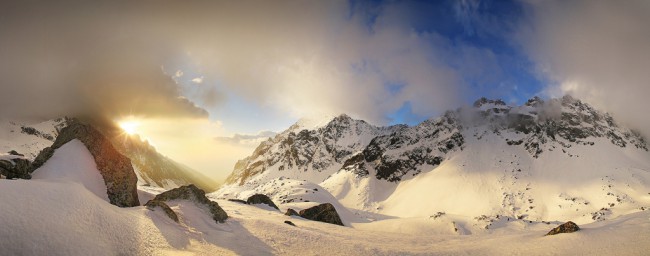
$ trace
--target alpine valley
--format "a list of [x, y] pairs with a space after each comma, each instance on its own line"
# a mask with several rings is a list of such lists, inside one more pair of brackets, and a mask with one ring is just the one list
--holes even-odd
[[479, 99], [472, 105], [453, 110], [413, 126], [399, 125], [380, 127], [344, 114], [321, 120], [302, 119], [284, 131], [261, 143], [251, 155], [237, 162], [231, 174], [218, 190], [215, 182], [162, 154], [137, 135], [126, 135], [116, 127], [81, 119], [63, 118], [32, 124], [10, 121], [2, 122], [0, 166], [2, 177], [0, 181], [0, 254], [43, 255], [359, 255], [560, 255], [593, 254], [643, 255], [650, 251], [650, 157], [646, 138], [617, 122], [614, 117], [570, 96], [560, 98], [544, 100], [534, 97], [521, 106], [510, 105], [501, 100]]

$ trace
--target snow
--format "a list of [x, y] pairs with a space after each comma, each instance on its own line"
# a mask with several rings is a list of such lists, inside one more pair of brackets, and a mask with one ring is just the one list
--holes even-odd
[[[472, 127], [461, 131], [466, 143], [464, 150], [450, 152], [439, 166], [423, 165], [419, 174], [408, 173], [398, 183], [375, 179], [376, 171], [368, 164], [369, 175], [361, 177], [351, 171], [339, 170], [337, 164], [319, 171], [308, 168], [279, 170], [277, 165], [254, 177], [243, 186], [229, 185], [207, 196], [222, 207], [230, 217], [225, 223], [215, 223], [205, 208], [188, 201], [176, 200], [167, 203], [179, 215], [179, 223], [171, 221], [159, 207], [151, 211], [145, 207], [119, 208], [107, 202], [106, 189], [92, 156], [81, 142], [74, 140], [59, 148], [50, 160], [33, 173], [33, 180], [0, 180], [0, 254], [15, 255], [389, 255], [566, 255], [584, 254], [646, 255], [650, 248], [650, 213], [647, 209], [650, 205], [650, 161], [648, 152], [631, 146], [622, 149], [605, 138], [588, 138], [595, 146], [572, 142], [570, 147], [559, 147], [556, 142], [543, 144], [544, 153], [535, 159], [523, 146], [507, 145], [506, 140], [519, 140], [525, 135], [511, 131], [490, 132], [489, 127]], [[20, 133], [20, 124], [0, 122], [0, 146], [7, 151], [14, 149], [30, 158], [53, 142], [39, 137]], [[342, 149], [350, 149], [353, 155], [375, 136], [391, 132], [390, 128], [379, 128], [355, 121], [354, 126], [336, 138], [335, 145]], [[316, 222], [282, 214], [289, 208], [299, 211], [321, 203], [332, 203], [346, 226]], [[264, 205], [249, 205], [231, 202], [225, 199], [245, 199], [256, 193], [266, 194], [278, 205], [280, 211]], [[549, 230], [568, 220], [579, 223], [580, 232], [544, 237]], [[142, 205], [165, 190], [139, 181], [138, 193]], [[433, 129], [434, 119], [403, 131], [410, 137], [418, 138], [422, 131]], [[56, 122], [31, 125], [42, 132], [55, 135]], [[409, 145], [386, 151], [386, 157], [397, 156], [416, 146]], [[302, 121], [294, 129], [323, 127], [326, 123]], [[534, 115], [534, 108], [524, 106], [510, 109], [513, 113]], [[445, 131], [437, 134], [436, 140], [442, 141], [456, 131]], [[313, 160], [326, 162], [328, 157], [316, 150]], [[486, 105], [486, 109], [506, 109], [503, 105]], [[6, 154], [0, 154], [0, 159], [15, 158]], [[166, 185], [175, 185], [174, 180], [166, 180]], [[284, 224], [289, 219], [296, 227]], [[265, 155], [256, 160], [265, 161]]]
[[50, 146], [54, 142], [41, 137], [23, 133], [21, 131], [21, 127], [31, 127], [37, 129], [40, 133], [49, 135], [54, 137], [58, 134], [56, 127], [64, 121], [60, 120], [51, 120], [39, 123], [31, 124], [22, 124], [14, 121], [0, 120], [0, 147], [0, 152], [8, 152], [11, 150], [15, 150], [19, 153], [25, 155], [26, 159], [33, 160], [43, 148]]
[[105, 184], [103, 178], [97, 168], [94, 158], [83, 143], [76, 138], [65, 144], [55, 151], [52, 157], [42, 166], [34, 171], [32, 175], [33, 179], [37, 180], [41, 179], [46, 180], [63, 180], [71, 182], [75, 182], [81, 184], [98, 197], [103, 199], [109, 201]]
[[319, 115], [315, 115], [308, 117], [304, 117], [298, 120], [292, 127], [297, 132], [298, 132], [305, 129], [310, 130], [316, 129], [324, 126], [328, 124], [335, 116], [330, 114], [321, 114]]
[[[286, 216], [276, 210], [221, 200], [216, 200], [231, 217], [224, 223], [216, 224], [204, 209], [190, 202], [177, 200], [169, 202], [170, 207], [179, 214], [180, 223], [175, 223], [160, 210], [151, 211], [144, 207], [118, 208], [97, 197], [79, 183], [61, 180], [0, 180], [0, 201], [3, 205], [0, 209], [0, 248], [3, 254], [36, 255], [167, 255], [185, 254], [206, 255], [439, 255], [492, 255], [515, 254], [551, 255], [562, 254], [597, 254], [644, 255], [650, 248], [650, 211], [644, 211], [581, 226], [582, 230], [576, 233], [544, 237], [545, 233], [556, 225], [536, 224], [523, 229], [512, 223], [506, 232], [486, 234], [472, 233], [474, 228], [470, 224], [473, 220], [462, 222], [461, 217], [447, 214], [437, 218], [399, 218], [375, 215], [376, 221], [354, 221], [352, 216], [342, 215], [347, 227], [311, 221], [295, 216]], [[286, 219], [292, 221], [296, 227], [285, 224]], [[453, 231], [457, 227], [461, 232]]]
[[599, 150], [594, 150], [593, 146], [577, 144], [568, 149], [573, 157], [558, 150], [546, 152], [535, 159], [522, 147], [514, 147], [506, 144], [503, 137], [517, 135], [505, 133], [498, 134], [489, 133], [482, 135], [480, 139], [473, 135], [475, 130], [463, 131], [468, 147], [453, 154], [439, 166], [423, 172], [415, 176], [409, 176], [398, 183], [375, 179], [375, 170], [369, 168], [370, 176], [358, 177], [352, 172], [341, 170], [319, 184], [344, 205], [352, 210], [369, 211], [385, 215], [403, 218], [426, 217], [439, 212], [460, 215], [469, 220], [484, 215], [494, 217], [500, 215], [515, 219], [521, 216], [526, 220], [535, 223], [543, 221], [564, 221], [571, 220], [579, 224], [591, 223], [601, 209], [606, 208], [603, 218], [611, 218], [639, 211], [650, 206], [650, 159], [647, 152], [632, 147], [621, 148], [602, 138], [594, 140]]

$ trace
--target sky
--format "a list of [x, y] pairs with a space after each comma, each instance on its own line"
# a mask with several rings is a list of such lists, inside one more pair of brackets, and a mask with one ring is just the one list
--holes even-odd
[[216, 179], [222, 179], [229, 174], [236, 161], [250, 154], [263, 139], [287, 128], [300, 118], [329, 116], [344, 113], [377, 125], [404, 123], [412, 125], [485, 96], [519, 104], [536, 95], [546, 98], [570, 94], [611, 113], [624, 124], [650, 135], [650, 118], [645, 117], [645, 110], [650, 109], [650, 71], [650, 1], [638, 0], [608, 1], [603, 0], [567, 1], [539, 0], [343, 1], [95, 1], [66, 0], [58, 1], [2, 1], [0, 7], [0, 118], [45, 119], [63, 116], [86, 116], [130, 124], [131, 129], [166, 155]]

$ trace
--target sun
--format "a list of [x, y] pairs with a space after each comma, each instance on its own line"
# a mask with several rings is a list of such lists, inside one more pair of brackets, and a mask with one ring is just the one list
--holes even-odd
[[118, 122], [119, 127], [127, 134], [130, 135], [136, 134], [138, 132], [138, 128], [140, 125], [140, 123], [134, 120], [127, 120], [129, 121], [124, 121]]

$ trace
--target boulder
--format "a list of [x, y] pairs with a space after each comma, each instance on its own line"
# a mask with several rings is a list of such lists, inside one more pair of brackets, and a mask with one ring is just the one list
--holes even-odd
[[297, 212], [293, 209], [289, 208], [289, 210], [288, 208], [285, 214], [287, 216], [299, 216], [298, 212]]
[[[198, 206], [207, 206], [214, 220], [218, 223], [223, 223], [228, 217], [227, 213], [215, 202], [210, 200], [205, 196], [205, 192], [191, 183], [190, 185], [183, 186], [169, 190], [158, 195], [153, 199], [144, 204], [151, 209], [155, 207], [161, 207], [167, 214], [171, 218], [178, 222], [178, 219], [176, 215], [164, 202], [172, 200], [187, 200], [193, 202]], [[175, 214], [171, 215], [165, 210], [165, 206], [173, 213]]]
[[24, 157], [24, 154], [21, 154], [14, 150], [12, 150], [8, 152], [10, 155], [19, 156]]
[[546, 234], [546, 236], [550, 235], [554, 235], [562, 233], [570, 233], [578, 231], [580, 229], [576, 223], [569, 221], [553, 229]]
[[247, 201], [246, 201], [239, 199], [228, 199], [228, 201], [235, 202], [243, 204], [248, 204]]
[[292, 226], [296, 226], [293, 222], [286, 220], [288, 221], [284, 221], [284, 223], [285, 223]]
[[98, 169], [104, 180], [107, 190], [108, 197], [111, 204], [121, 207], [130, 207], [139, 205], [137, 190], [137, 177], [132, 167], [131, 160], [117, 151], [109, 140], [95, 128], [87, 124], [82, 123], [76, 119], [72, 119], [68, 122], [68, 126], [62, 129], [51, 147], [47, 147], [41, 151], [29, 168], [31, 173], [40, 167], [53, 155], [54, 151], [73, 139], [77, 139], [85, 145], [95, 160]]
[[269, 197], [263, 194], [255, 194], [247, 199], [247, 203], [252, 205], [253, 204], [265, 204], [278, 210], [280, 210], [279, 209]]
[[299, 216], [307, 219], [317, 221], [344, 226], [334, 206], [330, 203], [321, 204], [307, 209], [299, 211]]
[[[14, 158], [10, 160], [0, 160], [0, 174], [4, 176], [8, 179], [31, 179], [30, 168], [31, 164], [29, 160], [22, 158]], [[17, 156], [21, 156], [20, 155], [16, 153]], [[14, 154], [10, 152], [13, 156]]]
[[173, 220], [178, 223], [179, 221], [177, 214], [164, 202], [162, 201], [149, 200], [145, 205], [148, 209], [152, 210], [156, 207], [160, 207], [165, 212], [167, 216]]

